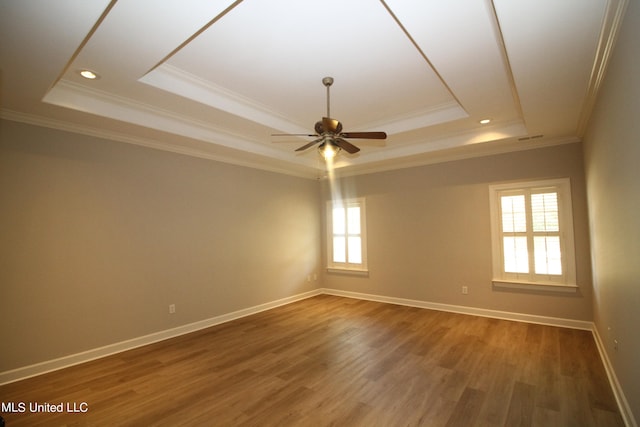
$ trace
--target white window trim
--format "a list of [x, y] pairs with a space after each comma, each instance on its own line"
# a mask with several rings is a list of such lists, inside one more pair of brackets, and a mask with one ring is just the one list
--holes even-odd
[[[327, 244], [327, 271], [335, 273], [344, 273], [356, 275], [368, 275], [367, 239], [366, 222], [366, 206], [364, 198], [352, 198], [354, 199], [332, 200], [327, 202], [326, 218], [327, 228], [326, 226]], [[362, 264], [356, 264], [347, 262], [343, 263], [333, 262], [333, 207], [336, 205], [341, 205], [345, 207], [352, 206], [356, 206], [360, 207], [360, 230], [361, 246]]]
[[[492, 245], [493, 286], [497, 288], [514, 289], [521, 289], [556, 292], [576, 292], [578, 288], [576, 283], [575, 250], [573, 231], [573, 220], [570, 184], [569, 178], [518, 182], [489, 185], [490, 195], [491, 230]], [[535, 189], [543, 187], [552, 187], [557, 189], [562, 255], [563, 281], [537, 280], [529, 275], [523, 278], [518, 278], [516, 274], [505, 273], [503, 260], [500, 204], [500, 193], [511, 190]]]

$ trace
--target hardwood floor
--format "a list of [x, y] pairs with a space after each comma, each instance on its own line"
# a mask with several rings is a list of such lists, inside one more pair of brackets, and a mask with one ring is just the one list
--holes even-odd
[[[322, 295], [193, 333], [98, 360], [0, 387], [0, 401], [26, 404], [24, 413], [3, 413], [8, 427], [47, 425], [92, 426], [290, 426], [619, 426], [623, 425], [591, 332], [500, 320]], [[66, 404], [83, 412], [43, 413], [31, 413], [29, 405], [35, 403]]]

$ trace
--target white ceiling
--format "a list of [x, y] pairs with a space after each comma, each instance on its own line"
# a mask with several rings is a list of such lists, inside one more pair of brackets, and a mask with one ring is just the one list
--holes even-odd
[[[0, 2], [1, 113], [4, 118], [73, 131], [238, 164], [302, 176], [318, 177], [326, 167], [315, 149], [293, 152], [311, 138], [271, 137], [272, 133], [313, 133], [313, 124], [326, 114], [326, 90], [321, 81], [327, 75], [335, 78], [331, 91], [331, 115], [342, 122], [346, 131], [387, 131], [387, 141], [350, 140], [362, 149], [355, 155], [340, 153], [335, 166], [343, 173], [364, 173], [463, 157], [578, 141], [590, 112], [627, 0], [238, 0], [112, 0], [6, 0]], [[88, 67], [101, 77], [92, 81], [81, 78], [78, 71]], [[493, 119], [490, 125], [478, 124], [483, 117]]]

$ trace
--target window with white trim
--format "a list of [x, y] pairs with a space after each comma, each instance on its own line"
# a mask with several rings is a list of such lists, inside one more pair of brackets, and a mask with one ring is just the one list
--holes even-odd
[[327, 246], [328, 256], [328, 269], [347, 270], [361, 272], [367, 272], [367, 266], [365, 204], [364, 198], [330, 201], [327, 205], [327, 222], [328, 242]]
[[512, 287], [536, 287], [540, 289], [570, 291], [576, 291], [575, 262], [570, 185], [569, 178], [494, 185], [490, 186], [492, 229], [492, 244], [494, 285]]

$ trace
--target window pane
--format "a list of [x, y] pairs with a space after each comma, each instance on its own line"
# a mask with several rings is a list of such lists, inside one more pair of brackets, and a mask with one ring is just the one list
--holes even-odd
[[333, 234], [345, 234], [346, 229], [345, 228], [345, 212], [344, 208], [340, 207], [333, 207], [333, 216], [332, 220], [333, 228]]
[[504, 259], [504, 268], [506, 273], [529, 273], [529, 268], [527, 242], [527, 237], [504, 237], [503, 241]]
[[532, 194], [531, 196], [533, 231], [538, 232], [555, 232], [559, 231], [558, 206], [557, 193], [553, 192], [554, 193]]
[[516, 195], [514, 196], [505, 196], [501, 197], [502, 215], [502, 220], [503, 232], [526, 232], [525, 196], [523, 195]]
[[348, 234], [360, 234], [360, 207], [349, 207], [347, 210], [347, 226]]
[[346, 242], [345, 237], [338, 236], [334, 236], [333, 241], [333, 262], [343, 263], [346, 262]]
[[560, 275], [562, 274], [561, 256], [560, 245], [560, 240], [559, 236], [534, 236], [534, 243], [535, 274]]
[[360, 237], [348, 237], [348, 263], [362, 264], [361, 238]]

